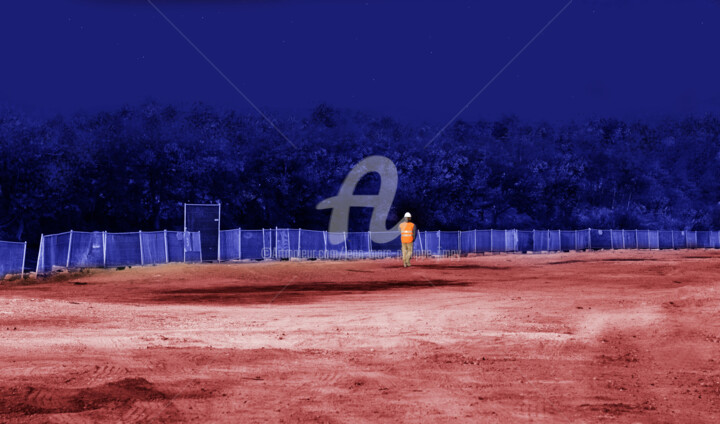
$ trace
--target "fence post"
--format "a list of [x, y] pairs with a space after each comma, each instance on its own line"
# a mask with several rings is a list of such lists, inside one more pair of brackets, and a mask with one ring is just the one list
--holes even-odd
[[347, 232], [343, 232], [344, 240], [345, 256], [346, 260], [348, 259], [348, 255], [347, 240]]
[[657, 250], [660, 250], [659, 235], [659, 230], [655, 230], [656, 237], [657, 243]]
[[588, 249], [591, 250], [592, 250], [592, 244], [591, 240], [592, 234], [592, 229], [590, 228], [588, 228]]
[[36, 279], [39, 274], [39, 270], [41, 261], [42, 258], [44, 261], [44, 234], [41, 233], [41, 241], [39, 249], [38, 258], [36, 265]]
[[370, 257], [372, 257], [372, 243], [371, 232], [369, 229], [368, 234], [368, 252]]
[[623, 228], [621, 231], [622, 239], [622, 243], [623, 249], [626, 249], [625, 235], [625, 231]]
[[[490, 251], [492, 254], [493, 250], [493, 229], [490, 229]], [[534, 231], [533, 229], [533, 233], [534, 235]]]
[[[535, 252], [535, 234], [536, 230], [534, 228], [532, 231], [533, 246], [533, 250], [531, 251]], [[491, 252], [492, 250], [492, 231], [491, 233]]]
[[577, 230], [573, 230], [574, 236], [574, 249], [577, 253], [578, 249], [578, 232]]
[[558, 230], [558, 245], [559, 251], [563, 251], [562, 244], [562, 235], [561, 230]]
[[298, 258], [302, 257], [301, 256], [301, 229], [298, 229]]
[[462, 254], [461, 253], [461, 235], [462, 231], [458, 231], [458, 255]]
[[475, 229], [474, 231], [473, 229], [474, 245], [474, 251], [473, 253], [477, 254], [477, 229]]
[[103, 268], [107, 267], [106, 266], [107, 245], [107, 232], [105, 231], [103, 231]]
[[66, 268], [69, 268], [70, 260], [71, 256], [71, 252], [73, 235], [73, 230], [70, 231], [70, 232], [68, 249], [66, 265]]
[[21, 279], [24, 279], [24, 275], [25, 263], [26, 256], [27, 242], [24, 242], [24, 247], [22, 259], [21, 270]]
[[238, 253], [238, 259], [241, 260], [242, 258], [242, 242], [241, 244], [242, 239], [241, 228], [238, 228]]
[[167, 238], [167, 231], [165, 228], [164, 233], [164, 243], [165, 257], [166, 263], [169, 263], [168, 241]]
[[547, 233], [547, 249], [549, 253], [550, 251], [550, 231], [548, 228]]
[[220, 235], [221, 227], [221, 203], [218, 203], [218, 244], [217, 259], [218, 263], [220, 262], [221, 258], [221, 239]]
[[688, 232], [689, 231], [685, 230], [681, 233], [684, 235], [685, 239], [685, 249], [689, 248], [688, 247]]
[[140, 231], [138, 232], [139, 236], [140, 256], [141, 260], [141, 266], [144, 266], [144, 257], [143, 250], [142, 235], [142, 231]]
[[[265, 230], [263, 227], [262, 231], [263, 245], [263, 252], [265, 252], [261, 254], [261, 256], [264, 255], [267, 250], [265, 236]], [[272, 250], [270, 253], [270, 258], [272, 258]]]
[[328, 256], [327, 243], [327, 231], [323, 231], [324, 245], [324, 256], [326, 260]]
[[275, 246], [274, 250], [275, 254], [275, 259], [279, 258], [278, 257], [278, 228], [276, 225], [275, 232]]
[[438, 255], [440, 255], [442, 254], [441, 243], [441, 234], [440, 230], [437, 231], [438, 245]]
[[674, 236], [674, 230], [671, 230], [671, 246], [673, 250], [675, 249]]
[[202, 251], [202, 247], [200, 245], [200, 263], [204, 262], [203, 261]]
[[183, 232], [183, 237], [182, 241], [183, 245], [183, 263], [187, 262], [186, 261], [186, 248], [187, 238], [187, 234], [186, 227], [185, 230]]
[[639, 231], [636, 229], [635, 231], [634, 229], [635, 237], [636, 247], [635, 245], [636, 250], [639, 250], [639, 245], [637, 233]]

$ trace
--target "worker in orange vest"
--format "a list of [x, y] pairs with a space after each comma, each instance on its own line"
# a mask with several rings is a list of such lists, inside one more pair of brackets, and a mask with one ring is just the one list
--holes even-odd
[[411, 215], [408, 211], [404, 216], [404, 220], [399, 225], [399, 227], [401, 234], [402, 254], [404, 267], [410, 267], [410, 261], [413, 251], [413, 244], [416, 234], [416, 228], [415, 224], [411, 222]]

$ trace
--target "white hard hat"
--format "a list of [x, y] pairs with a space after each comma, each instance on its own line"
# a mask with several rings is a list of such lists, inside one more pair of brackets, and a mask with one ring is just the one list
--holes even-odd
[[406, 218], [411, 218], [411, 214], [408, 212], [406, 212], [404, 216]]

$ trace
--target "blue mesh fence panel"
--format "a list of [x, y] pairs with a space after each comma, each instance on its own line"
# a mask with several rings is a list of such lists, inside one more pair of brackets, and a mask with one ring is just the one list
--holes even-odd
[[275, 242], [274, 231], [265, 229], [267, 230], [262, 230], [262, 237], [261, 237], [264, 248], [264, 250], [262, 253], [262, 258], [267, 259], [271, 258], [274, 251], [274, 240]]
[[636, 230], [637, 240], [638, 249], [650, 249], [649, 240], [649, 230]]
[[328, 258], [333, 259], [342, 259], [346, 258], [347, 254], [346, 243], [346, 233], [339, 233], [327, 232], [327, 244]]
[[612, 248], [615, 249], [624, 249], [624, 245], [623, 232], [620, 230], [610, 230], [611, 234]]
[[674, 247], [673, 242], [674, 242], [673, 237], [673, 231], [658, 231], [658, 249], [671, 249]]
[[561, 250], [565, 251], [576, 250], [576, 233], [577, 232], [573, 231], [564, 230], [560, 232], [561, 244]]
[[459, 231], [440, 231], [440, 244], [441, 254], [445, 255], [452, 254], [456, 254], [459, 250]]
[[716, 248], [720, 248], [720, 231], [714, 231], [712, 232], [713, 242], [713, 247]]
[[184, 262], [184, 249], [183, 232], [179, 231], [168, 231], [167, 234], [168, 260], [171, 262]]
[[120, 266], [124, 266], [141, 265], [142, 261], [141, 256], [139, 233], [107, 233], [106, 238], [107, 247], [106, 248], [106, 265], [111, 267]]
[[42, 246], [38, 260], [38, 273], [47, 273], [52, 271], [56, 268], [67, 268], [68, 250], [70, 238], [70, 232], [60, 234], [43, 236]]
[[220, 231], [220, 260], [224, 261], [240, 259], [240, 229], [235, 229], [233, 230], [224, 230]]
[[590, 248], [590, 243], [589, 232], [586, 230], [577, 230], [576, 233], [577, 246], [577, 250], [586, 250]]
[[275, 248], [274, 253], [274, 257], [279, 258], [284, 258], [299, 257], [299, 230], [295, 229], [273, 229]]
[[537, 252], [548, 251], [549, 243], [549, 234], [548, 230], [535, 230], [533, 234], [533, 251]]
[[241, 230], [240, 235], [241, 239], [240, 243], [241, 247], [241, 259], [258, 259], [269, 258], [272, 247], [271, 232], [262, 230]]
[[425, 240], [427, 245], [426, 249], [430, 255], [441, 255], [440, 237], [438, 231], [430, 231], [426, 233]]
[[354, 258], [361, 258], [366, 257], [370, 255], [370, 242], [368, 232], [350, 232], [346, 234], [347, 240], [347, 246], [349, 257]]
[[596, 230], [594, 229], [590, 231], [590, 238], [591, 236], [590, 244], [593, 249], [612, 249], [612, 242], [610, 232], [609, 230], [602, 230], [600, 229]]
[[290, 229], [289, 234], [290, 238], [289, 239], [290, 244], [289, 249], [290, 253], [290, 257], [296, 257], [294, 258], [300, 257], [300, 248], [299, 241], [300, 229]]
[[103, 233], [99, 232], [90, 233], [86, 232], [81, 232], [73, 231], [72, 237], [69, 267], [72, 268], [98, 267], [103, 267]]
[[[413, 246], [413, 250], [414, 254], [423, 253], [424, 255], [425, 251], [425, 232], [418, 231], [417, 233], [417, 237], [415, 241]], [[401, 251], [398, 253], [401, 254]]]
[[707, 236], [707, 244], [706, 248], [710, 249], [715, 248], [716, 240], [716, 232], [712, 231], [707, 231], [708, 235]]
[[687, 248], [686, 236], [686, 232], [684, 231], [673, 231], [673, 235], [674, 243], [676, 249], [683, 249]]
[[697, 240], [697, 232], [693, 231], [686, 231], [687, 248], [693, 248], [693, 249], [698, 247]]
[[526, 252], [534, 250], [533, 237], [533, 231], [528, 231], [519, 230], [517, 233], [517, 250], [521, 252]]
[[25, 249], [25, 243], [8, 242], [0, 241], [0, 278], [5, 276], [7, 274], [18, 274], [23, 273]]
[[[173, 262], [183, 262], [185, 259], [185, 238], [195, 239], [197, 244], [199, 244], [200, 237], [200, 233], [184, 233], [181, 231], [167, 231], [168, 261]], [[191, 242], [187, 244], [192, 244]]]
[[462, 254], [469, 253], [475, 253], [475, 231], [462, 231], [460, 235], [460, 239], [461, 243], [460, 247]]
[[301, 257], [308, 258], [325, 258], [325, 235], [323, 231], [301, 230], [299, 234], [300, 240]]
[[[416, 255], [424, 252], [425, 246], [425, 237], [423, 232], [418, 230], [416, 236], [416, 238], [413, 244], [413, 254]], [[401, 256], [401, 243], [397, 245], [400, 246], [397, 251], [396, 255]], [[400, 241], [399, 237], [397, 240]]]
[[505, 230], [490, 230], [491, 244], [491, 252], [504, 252], [506, 249], [506, 245]]
[[659, 245], [659, 232], [656, 230], [650, 230], [648, 233], [648, 245], [649, 249], [654, 249], [656, 250], [660, 248]]
[[711, 248], [712, 246], [711, 240], [710, 233], [709, 231], [697, 231], [696, 233], [697, 243], [697, 247], [700, 248]]
[[491, 252], [491, 230], [476, 230], [475, 235], [476, 253]]
[[560, 251], [561, 249], [561, 235], [560, 231], [555, 230], [551, 230], [550, 232], [549, 230], [549, 241], [548, 250], [551, 251]]
[[167, 231], [167, 237], [168, 259], [171, 262], [183, 262], [183, 249], [182, 232], [174, 231]]
[[513, 252], [517, 250], [517, 239], [516, 230], [506, 230], [505, 233], [505, 251], [508, 252]]
[[[195, 262], [199, 262], [206, 259], [202, 255], [202, 233], [198, 231], [192, 232], [189, 231], [185, 233], [184, 240], [184, 248], [185, 262], [190, 263]], [[214, 257], [210, 260], [216, 260], [217, 253], [217, 249], [215, 249]]]
[[626, 250], [627, 249], [636, 249], [638, 248], [637, 239], [637, 231], [635, 230], [624, 230], [620, 231], [622, 232], [624, 239], [625, 244], [624, 245]]
[[[371, 240], [373, 257], [391, 257], [398, 256], [401, 251], [401, 240], [399, 232], [373, 232], [372, 234], [381, 239], [390, 239], [390, 241], [383, 243], [379, 243]], [[413, 245], [413, 250], [418, 251], [425, 248], [426, 233], [418, 231], [416, 240]]]
[[169, 257], [166, 257], [165, 246], [165, 232], [142, 232], [140, 235], [142, 242], [142, 252], [143, 254], [142, 259], [144, 265], [160, 264], [169, 261]]

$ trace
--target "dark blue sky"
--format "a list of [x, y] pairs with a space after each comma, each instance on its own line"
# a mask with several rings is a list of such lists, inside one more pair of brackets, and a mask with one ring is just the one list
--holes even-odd
[[[407, 119], [426, 119], [443, 123], [452, 117], [566, 4], [568, 0], [462, 1], [156, 1], [157, 6], [251, 99], [265, 110], [304, 113], [319, 102]], [[510, 112], [528, 120], [562, 120], [592, 116], [636, 117], [695, 114], [720, 111], [720, 0], [635, 1], [575, 0], [462, 115], [462, 119], [493, 119]], [[107, 109], [152, 98], [162, 102], [202, 102], [251, 112], [245, 100], [145, 1], [25, 0], [1, 2], [0, 10], [0, 41], [2, 48], [0, 71], [0, 103], [42, 113], [66, 113]]]

